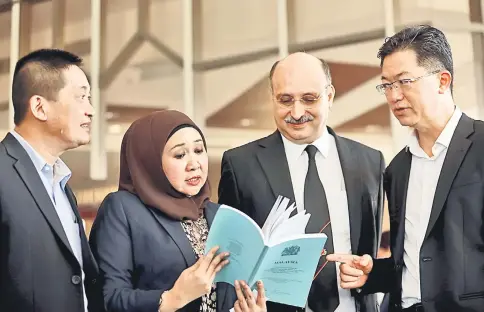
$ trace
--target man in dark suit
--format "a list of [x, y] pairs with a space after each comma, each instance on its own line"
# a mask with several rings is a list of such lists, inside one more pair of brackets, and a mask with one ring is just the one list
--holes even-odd
[[[325, 247], [327, 254], [349, 249], [358, 254], [368, 253], [376, 256], [381, 230], [383, 199], [382, 176], [384, 168], [384, 159], [380, 152], [358, 143], [338, 136], [326, 124], [335, 93], [327, 63], [306, 53], [295, 53], [274, 64], [270, 73], [273, 101], [273, 109], [277, 130], [271, 135], [224, 153], [222, 163], [222, 175], [219, 186], [219, 202], [239, 209], [254, 219], [259, 225], [263, 225], [276, 198], [281, 195], [295, 201], [298, 210], [304, 209], [312, 215], [305, 231], [312, 233], [322, 231], [329, 236]], [[374, 296], [364, 297], [338, 287], [337, 278], [338, 270], [333, 263], [326, 263], [324, 254], [318, 265], [308, 299], [307, 311], [322, 312], [334, 312], [375, 311], [377, 303]], [[295, 307], [268, 302], [268, 311], [297, 311]]]
[[407, 146], [395, 156], [385, 173], [385, 188], [389, 201], [391, 248], [392, 257], [385, 259], [372, 259], [368, 256], [332, 256], [333, 260], [344, 262], [341, 266], [343, 288], [360, 288], [362, 292], [390, 292], [390, 312], [410, 311], [440, 312], [445, 311], [482, 311], [484, 306], [484, 186], [484, 123], [470, 118], [455, 105], [452, 94], [453, 78], [453, 63], [451, 49], [444, 34], [432, 26], [417, 26], [404, 29], [384, 42], [379, 51], [382, 69], [382, 84], [377, 87], [386, 97], [392, 112], [402, 125], [414, 128]]
[[80, 67], [82, 60], [73, 54], [58, 50], [38, 50], [27, 55], [18, 61], [14, 74], [12, 90], [15, 127], [0, 143], [0, 311], [45, 312], [70, 312], [103, 311], [102, 295], [96, 282], [98, 268], [90, 251], [73, 192], [66, 183], [72, 173], [59, 156], [68, 150], [90, 142], [90, 125], [93, 112], [90, 102], [90, 86], [85, 74]]

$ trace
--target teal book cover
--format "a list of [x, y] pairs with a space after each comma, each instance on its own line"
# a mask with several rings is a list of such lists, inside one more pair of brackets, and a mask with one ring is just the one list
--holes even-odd
[[211, 225], [206, 244], [206, 252], [215, 246], [220, 246], [219, 252], [230, 252], [229, 263], [216, 275], [215, 282], [224, 282], [234, 285], [235, 280], [245, 280], [254, 290], [256, 282], [261, 279], [264, 283], [267, 300], [280, 303], [301, 307], [305, 306], [316, 268], [327, 238], [326, 234], [304, 234], [305, 229], [309, 216], [305, 211], [299, 212], [294, 217], [289, 217], [290, 213], [295, 207], [285, 208], [289, 200], [279, 197], [273, 208], [270, 217], [262, 229], [249, 217], [237, 209], [224, 205], [220, 207]]

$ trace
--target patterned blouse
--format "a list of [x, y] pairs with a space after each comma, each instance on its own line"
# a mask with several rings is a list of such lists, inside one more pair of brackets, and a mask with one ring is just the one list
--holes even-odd
[[[204, 254], [205, 246], [206, 241], [208, 236], [208, 226], [207, 221], [203, 215], [202, 217], [195, 221], [190, 220], [181, 222], [182, 227], [190, 242], [194, 251], [198, 258]], [[216, 312], [216, 290], [215, 285], [212, 285], [212, 289], [210, 293], [202, 296], [202, 301], [199, 312]]]

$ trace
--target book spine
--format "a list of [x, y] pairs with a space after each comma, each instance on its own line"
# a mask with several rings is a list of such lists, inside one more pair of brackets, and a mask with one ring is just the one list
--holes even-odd
[[248, 284], [251, 289], [255, 289], [257, 280], [256, 282], [255, 278], [256, 276], [262, 263], [269, 248], [268, 246], [264, 246], [264, 248], [261, 254], [260, 255], [258, 260], [254, 268], [248, 281], [247, 282]]

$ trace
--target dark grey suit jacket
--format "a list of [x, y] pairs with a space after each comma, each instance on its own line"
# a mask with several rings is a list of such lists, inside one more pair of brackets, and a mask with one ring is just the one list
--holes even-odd
[[[224, 152], [222, 163], [222, 175], [219, 186], [219, 203], [229, 205], [242, 211], [254, 219], [262, 227], [277, 196], [281, 195], [289, 198], [294, 202], [294, 193], [284, 147], [280, 133], [277, 131], [269, 136], [234, 149]], [[350, 220], [351, 247], [355, 254], [369, 254], [375, 256], [378, 250], [381, 233], [381, 229], [384, 193], [383, 188], [383, 173], [385, 165], [382, 153], [356, 142], [338, 136], [328, 127], [329, 131], [335, 138], [346, 187]], [[361, 312], [375, 312], [377, 304], [374, 296], [359, 296], [354, 292]], [[295, 311], [295, 307], [268, 302], [268, 311]]]
[[[9, 133], [0, 144], [0, 311], [42, 312], [84, 312], [84, 302], [80, 280], [81, 268], [71, 249], [57, 213], [32, 161], [20, 143]], [[78, 221], [81, 239], [86, 292], [89, 312], [103, 311], [101, 292], [96, 282], [98, 268], [90, 251], [87, 240], [77, 208], [76, 198], [70, 188], [66, 185], [66, 193]]]
[[[90, 242], [93, 253], [99, 264], [100, 272], [100, 280], [103, 286], [104, 299], [108, 312], [150, 312], [157, 311], [160, 297], [163, 292], [172, 288], [182, 271], [193, 265], [198, 260], [188, 239], [179, 221], [169, 218], [158, 209], [145, 206], [138, 197], [126, 191], [119, 191], [108, 195], [101, 205], [90, 234]], [[223, 283], [217, 283], [217, 312], [228, 312], [234, 305], [236, 298], [234, 289], [231, 285]], [[205, 214], [209, 227], [220, 205], [208, 202], [205, 209]], [[196, 300], [181, 309], [186, 312], [198, 311], [200, 304], [200, 300]]]
[[[483, 311], [484, 307], [484, 130], [484, 122], [474, 120], [463, 114], [454, 133], [445, 158], [436, 189], [429, 222], [420, 252], [420, 280], [422, 303], [426, 312], [454, 311], [465, 312]], [[407, 149], [402, 149], [387, 168], [385, 175], [385, 188], [389, 201], [391, 249], [392, 257], [375, 261], [373, 270], [364, 288], [364, 292], [390, 292], [390, 304], [389, 311], [394, 312], [400, 311], [401, 307], [402, 276], [404, 245], [406, 201], [412, 155]]]

